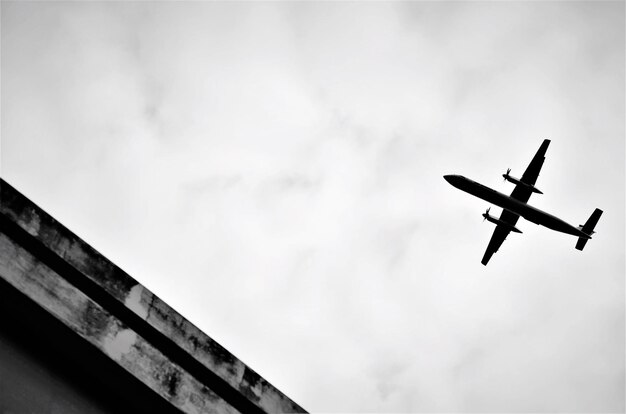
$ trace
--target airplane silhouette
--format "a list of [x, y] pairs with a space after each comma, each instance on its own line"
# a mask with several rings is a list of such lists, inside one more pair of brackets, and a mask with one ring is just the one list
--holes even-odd
[[460, 175], [444, 175], [444, 179], [455, 187], [498, 206], [504, 209], [499, 218], [489, 215], [490, 207], [482, 216], [488, 221], [497, 225], [491, 238], [481, 263], [486, 266], [491, 257], [500, 247], [510, 232], [523, 233], [515, 227], [520, 216], [536, 224], [544, 226], [553, 230], [573, 235], [579, 237], [575, 248], [582, 251], [587, 241], [592, 238], [593, 230], [603, 212], [597, 207], [585, 224], [576, 227], [567, 223], [559, 218], [527, 204], [532, 193], [544, 194], [534, 186], [545, 159], [545, 156], [550, 140], [545, 139], [521, 178], [510, 177], [510, 167], [503, 176], [504, 180], [517, 184], [510, 196], [506, 195]]

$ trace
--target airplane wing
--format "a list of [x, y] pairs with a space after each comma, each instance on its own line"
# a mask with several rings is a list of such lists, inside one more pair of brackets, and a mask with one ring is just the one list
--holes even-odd
[[[486, 266], [492, 255], [497, 252], [500, 247], [510, 232], [511, 231], [507, 228], [501, 225], [497, 225], [491, 238], [482, 260], [481, 263]], [[514, 226], [518, 220], [519, 216], [511, 211], [504, 209], [500, 217], [500, 220], [505, 222]]]
[[[533, 185], [535, 184], [545, 159], [545, 155], [551, 140], [545, 139], [520, 179], [522, 183]], [[486, 266], [491, 257], [500, 247], [510, 232], [511, 231], [503, 226], [498, 225], [494, 231], [487, 248], [481, 263]], [[523, 185], [517, 184], [511, 194], [511, 197], [525, 203], [528, 201], [533, 191], [528, 187]], [[519, 218], [519, 215], [504, 209], [499, 219], [514, 226]]]
[[[535, 184], [544, 161], [546, 152], [551, 140], [545, 139], [525, 171], [521, 178], [521, 182], [532, 185]], [[511, 192], [511, 197], [525, 203], [528, 201], [532, 193], [532, 190], [525, 186], [517, 184], [512, 193]]]

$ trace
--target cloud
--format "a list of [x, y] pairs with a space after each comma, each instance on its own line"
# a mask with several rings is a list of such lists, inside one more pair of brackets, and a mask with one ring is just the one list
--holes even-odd
[[[4, 177], [307, 409], [320, 412], [623, 411], [624, 180], [613, 168], [624, 166], [624, 24], [622, 3], [179, 3], [54, 3], [3, 3], [2, 24], [2, 164]], [[486, 269], [479, 263], [493, 228], [480, 220], [486, 204], [453, 190], [440, 176], [457, 171], [502, 191], [511, 191], [499, 176], [509, 166], [520, 175], [544, 137], [553, 139], [538, 185], [545, 193], [530, 202], [569, 221], [586, 219], [596, 206], [605, 210], [597, 235], [581, 255], [573, 249], [574, 239], [521, 221], [522, 235], [511, 235]]]

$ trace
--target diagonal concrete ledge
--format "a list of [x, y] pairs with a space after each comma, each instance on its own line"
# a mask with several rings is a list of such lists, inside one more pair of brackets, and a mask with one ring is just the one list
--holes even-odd
[[68, 326], [83, 338], [124, 368], [173, 405], [183, 411], [190, 413], [216, 412], [234, 414], [239, 412], [210, 389], [180, 367], [124, 323], [102, 307], [41, 262], [34, 256], [3, 234], [0, 234], [0, 270], [3, 278], [25, 295]]
[[[4, 181], [0, 181], [0, 276], [74, 330], [85, 339], [136, 376], [157, 393], [184, 412], [261, 412], [272, 413], [305, 412], [302, 408], [175, 311], [159, 298]], [[94, 321], [103, 329], [92, 329]]]

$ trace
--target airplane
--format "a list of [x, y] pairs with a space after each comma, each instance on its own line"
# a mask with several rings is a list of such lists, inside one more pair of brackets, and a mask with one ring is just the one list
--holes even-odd
[[444, 179], [456, 188], [489, 202], [502, 208], [503, 210], [499, 218], [489, 215], [490, 208], [483, 214], [484, 220], [494, 223], [496, 227], [487, 247], [481, 263], [486, 266], [492, 256], [500, 247], [510, 232], [523, 233], [515, 226], [520, 216], [536, 224], [541, 225], [556, 231], [577, 236], [576, 249], [582, 251], [586, 243], [595, 232], [594, 229], [603, 211], [596, 208], [584, 225], [574, 226], [567, 223], [561, 219], [532, 206], [527, 203], [533, 193], [544, 194], [534, 186], [541, 170], [550, 141], [545, 139], [520, 179], [510, 176], [510, 168], [502, 175], [504, 179], [516, 185], [510, 196], [494, 190], [479, 183], [460, 175], [443, 175]]

